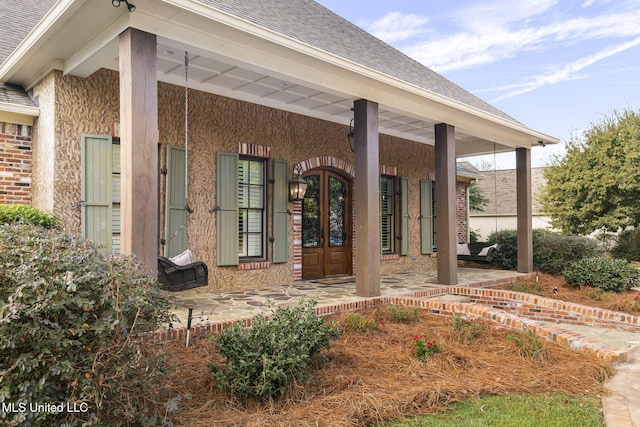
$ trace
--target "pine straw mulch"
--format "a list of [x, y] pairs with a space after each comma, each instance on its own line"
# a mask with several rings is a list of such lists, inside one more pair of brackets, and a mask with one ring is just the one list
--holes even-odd
[[[514, 331], [495, 328], [484, 329], [480, 336], [466, 343], [457, 329], [451, 327], [451, 318], [422, 313], [417, 321], [411, 324], [387, 323], [376, 332], [358, 333], [343, 328], [343, 336], [333, 343], [331, 349], [323, 351], [324, 361], [310, 368], [307, 382], [292, 385], [283, 396], [265, 402], [232, 396], [218, 390], [207, 366], [212, 360], [219, 360], [213, 345], [203, 339], [197, 340], [186, 350], [183, 343], [163, 344], [178, 364], [170, 385], [174, 393], [191, 397], [180, 402], [181, 411], [174, 421], [181, 426], [362, 426], [413, 415], [431, 413], [441, 410], [449, 403], [483, 395], [532, 394], [559, 392], [575, 395], [603, 393], [602, 382], [614, 372], [611, 365], [592, 356], [543, 340], [544, 353], [538, 360], [520, 356], [517, 346], [505, 337]], [[413, 336], [424, 334], [438, 342], [442, 351], [422, 362], [413, 357]], [[341, 323], [347, 314], [331, 318]]]
[[[516, 285], [518, 291], [523, 287], [526, 292], [546, 297], [589, 306], [602, 308], [636, 315], [640, 315], [640, 299], [636, 301], [634, 298], [640, 293], [636, 290], [629, 290], [618, 293], [612, 292], [591, 292], [591, 295], [599, 295], [599, 299], [595, 299], [589, 296], [588, 290], [569, 286], [566, 281], [562, 276], [553, 276], [548, 274], [540, 273], [537, 284], [535, 277], [523, 279], [519, 279]], [[514, 287], [508, 286], [505, 288], [512, 288]], [[557, 292], [553, 293], [556, 288]]]

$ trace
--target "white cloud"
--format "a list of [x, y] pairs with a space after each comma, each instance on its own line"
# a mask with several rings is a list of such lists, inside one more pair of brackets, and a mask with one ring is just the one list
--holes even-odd
[[561, 68], [552, 72], [536, 76], [529, 78], [527, 82], [520, 84], [506, 86], [497, 89], [504, 90], [514, 89], [513, 90], [492, 100], [493, 103], [532, 91], [546, 85], [554, 84], [563, 81], [580, 78], [576, 73], [604, 59], [636, 46], [640, 44], [640, 36], [633, 40], [613, 46], [609, 46], [594, 54], [586, 56], [568, 64]]
[[505, 58], [511, 58], [530, 50], [550, 50], [557, 46], [566, 47], [586, 40], [612, 38], [634, 37], [640, 35], [640, 13], [633, 16], [626, 14], [614, 14], [588, 18], [581, 18], [535, 27], [513, 30], [498, 27], [480, 32], [463, 32], [421, 42], [405, 49], [408, 54], [436, 71], [441, 73], [471, 68], [492, 63]]
[[497, 27], [501, 28], [509, 24], [516, 23], [520, 24], [536, 16], [543, 14], [557, 4], [559, 0], [520, 0], [515, 2], [511, 0], [495, 0], [490, 2], [484, 1], [477, 4], [469, 8], [459, 9], [460, 12], [453, 18], [462, 23], [469, 30], [475, 32], [483, 32], [488, 29], [492, 30]]
[[428, 18], [420, 15], [412, 14], [402, 14], [397, 12], [393, 12], [387, 14], [380, 19], [371, 23], [364, 24], [369, 32], [386, 42], [391, 43], [406, 40], [417, 36], [426, 32], [425, 26], [428, 22]]

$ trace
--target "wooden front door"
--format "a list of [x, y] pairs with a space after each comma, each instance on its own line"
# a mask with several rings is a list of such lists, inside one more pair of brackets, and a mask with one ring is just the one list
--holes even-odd
[[308, 184], [303, 205], [302, 243], [303, 261], [303, 279], [339, 275], [352, 275], [352, 219], [351, 182], [342, 176], [327, 169], [315, 169], [305, 173], [304, 178]]

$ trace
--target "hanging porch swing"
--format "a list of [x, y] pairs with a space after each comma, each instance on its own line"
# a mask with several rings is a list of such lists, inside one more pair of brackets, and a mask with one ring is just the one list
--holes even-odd
[[[187, 249], [182, 253], [171, 258], [162, 256], [158, 256], [158, 279], [161, 288], [170, 291], [181, 291], [208, 285], [208, 269], [205, 263], [200, 261], [193, 261], [191, 250], [188, 248], [189, 244], [188, 221], [185, 214], [185, 221], [171, 236], [167, 241], [162, 241], [163, 248], [184, 229], [186, 236], [186, 243]], [[188, 201], [188, 110], [189, 106], [188, 91], [188, 75], [189, 61], [188, 52], [185, 52], [185, 126], [185, 201]], [[192, 212], [187, 203], [184, 208], [187, 215]]]

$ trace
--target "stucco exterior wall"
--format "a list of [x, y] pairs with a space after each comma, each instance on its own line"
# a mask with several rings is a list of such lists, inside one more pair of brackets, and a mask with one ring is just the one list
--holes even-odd
[[[187, 218], [189, 245], [196, 259], [204, 261], [209, 267], [209, 287], [201, 290], [245, 289], [263, 284], [284, 284], [294, 282], [294, 248], [293, 217], [289, 221], [289, 262], [281, 264], [265, 263], [249, 270], [216, 266], [216, 197], [216, 152], [237, 152], [240, 143], [270, 147], [271, 158], [288, 161], [290, 172], [293, 165], [321, 156], [328, 156], [352, 166], [354, 161], [347, 137], [349, 127], [206, 93], [189, 90], [189, 186], [188, 205], [193, 211]], [[81, 233], [81, 210], [78, 205], [81, 198], [81, 137], [82, 133], [110, 135], [114, 124], [119, 122], [119, 81], [117, 72], [101, 70], [84, 79], [53, 73], [33, 89], [43, 109], [47, 109], [46, 119], [38, 122], [37, 139], [37, 156], [38, 206], [51, 206], [54, 213], [61, 217], [67, 231]], [[436, 268], [433, 256], [420, 254], [420, 198], [419, 181], [434, 176], [434, 147], [380, 134], [380, 165], [397, 167], [397, 175], [409, 177], [409, 221], [410, 239], [408, 256], [386, 256], [381, 262], [381, 274], [405, 271], [432, 270]], [[185, 123], [184, 88], [160, 83], [158, 93], [158, 118], [161, 149], [161, 167], [164, 167], [165, 149], [168, 144], [184, 147]], [[164, 206], [164, 176], [160, 176], [160, 207]], [[164, 235], [163, 215], [159, 220], [160, 236]], [[268, 243], [268, 261], [271, 260], [272, 246]], [[269, 209], [268, 218], [273, 218]]]
[[34, 87], [33, 91], [35, 99], [40, 109], [40, 115], [35, 121], [33, 130], [32, 185], [32, 205], [41, 210], [54, 213], [54, 198], [55, 144], [55, 73], [51, 73]]
[[61, 218], [66, 230], [72, 233], [81, 233], [81, 137], [82, 133], [91, 134], [110, 135], [113, 122], [117, 121], [119, 114], [119, 81], [117, 73], [106, 70], [101, 70], [86, 79], [70, 76], [64, 76], [58, 71], [54, 71], [34, 88], [34, 95], [38, 98], [42, 116], [37, 122], [35, 166], [34, 187], [38, 187], [36, 207], [51, 211], [57, 216]]

